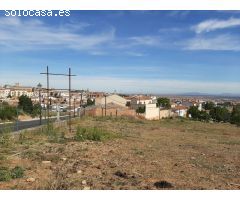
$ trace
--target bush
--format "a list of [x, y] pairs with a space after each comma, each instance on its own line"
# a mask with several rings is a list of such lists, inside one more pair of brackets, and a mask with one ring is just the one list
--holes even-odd
[[212, 117], [212, 119], [218, 122], [229, 122], [230, 120], [230, 113], [224, 106], [223, 108], [219, 107], [217, 107], [213, 108], [210, 112], [210, 116]]
[[77, 130], [75, 137], [75, 140], [80, 141], [90, 140], [91, 141], [102, 141], [114, 137], [114, 135], [110, 133], [96, 127], [92, 128], [86, 128], [78, 127]]
[[12, 176], [11, 178], [11, 173], [7, 167], [1, 167], [0, 170], [0, 182], [3, 181], [7, 181], [11, 180]]
[[145, 113], [146, 107], [145, 106], [143, 107], [138, 107], [136, 110], [137, 113]]
[[11, 178], [15, 179], [18, 178], [22, 178], [24, 175], [24, 169], [21, 167], [17, 166], [11, 170]]
[[5, 125], [1, 131], [0, 134], [0, 144], [6, 147], [7, 146], [11, 145], [12, 143], [12, 138], [10, 133], [12, 132], [12, 127], [8, 125]]
[[10, 170], [9, 168], [5, 167], [1, 167], [0, 170], [0, 181], [10, 181], [11, 179], [22, 178], [24, 175], [24, 169], [22, 167], [16, 166], [16, 167]]
[[210, 120], [211, 116], [205, 111], [200, 111], [199, 112], [198, 107], [195, 106], [191, 106], [188, 111], [188, 115], [191, 115], [192, 119], [203, 121], [207, 121], [208, 122]]
[[233, 110], [231, 116], [231, 123], [236, 124], [239, 126], [240, 126], [240, 104], [239, 104], [235, 106], [234, 105]]
[[2, 103], [0, 111], [0, 119], [3, 120], [12, 120], [16, 118], [17, 116], [17, 111], [15, 107], [8, 105], [8, 103]]

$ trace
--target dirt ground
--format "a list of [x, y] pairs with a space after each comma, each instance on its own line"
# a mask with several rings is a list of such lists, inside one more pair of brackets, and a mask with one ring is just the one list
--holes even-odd
[[[131, 190], [154, 189], [240, 189], [240, 128], [230, 124], [213, 124], [180, 119], [165, 120], [157, 121], [150, 121], [122, 118], [85, 118], [75, 121], [73, 127], [98, 127], [114, 134], [117, 136], [103, 141], [76, 141], [71, 139], [75, 133], [65, 134], [63, 143], [49, 140], [49, 136], [26, 132], [22, 133], [20, 139], [13, 138], [15, 140], [7, 145], [1, 146], [0, 153], [0, 166], [6, 166], [10, 168], [20, 166], [25, 169], [23, 178], [14, 179], [0, 183], [0, 189], [101, 189], [122, 189]], [[62, 130], [67, 127], [61, 127]]]

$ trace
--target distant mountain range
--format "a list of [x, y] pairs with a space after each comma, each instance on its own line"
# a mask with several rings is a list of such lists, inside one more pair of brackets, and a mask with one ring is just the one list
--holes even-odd
[[190, 92], [186, 93], [183, 93], [178, 95], [187, 96], [209, 96], [224, 97], [240, 97], [240, 94], [225, 93], [217, 94], [202, 93], [198, 92]]

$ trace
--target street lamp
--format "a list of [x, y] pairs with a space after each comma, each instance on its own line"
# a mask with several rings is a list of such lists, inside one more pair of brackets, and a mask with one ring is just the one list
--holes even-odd
[[40, 82], [37, 86], [39, 93], [39, 97], [40, 111], [40, 126], [42, 123], [42, 112], [41, 99], [41, 90], [42, 86]]

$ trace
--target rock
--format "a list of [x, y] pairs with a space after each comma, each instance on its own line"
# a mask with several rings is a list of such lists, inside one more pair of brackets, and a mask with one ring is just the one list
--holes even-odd
[[88, 186], [86, 186], [82, 189], [85, 190], [89, 190], [92, 189]]
[[35, 182], [36, 179], [34, 178], [29, 178], [25, 180], [28, 182]]
[[197, 159], [195, 157], [191, 157], [192, 161], [193, 160]]
[[50, 161], [42, 161], [42, 164], [50, 164], [52, 162]]
[[118, 171], [113, 174], [115, 175], [122, 178], [128, 178], [127, 174], [124, 172]]
[[160, 182], [156, 182], [155, 181], [154, 186], [159, 189], [160, 188], [173, 188], [173, 185], [170, 183], [166, 181], [158, 181]]
[[60, 159], [64, 160], [62, 161], [66, 161], [68, 159], [64, 157]]
[[67, 174], [66, 177], [69, 178], [72, 176], [69, 174]]
[[78, 174], [82, 174], [82, 170], [78, 170], [77, 173]]
[[85, 181], [84, 179], [82, 182], [82, 185], [86, 185], [87, 183], [86, 179]]

